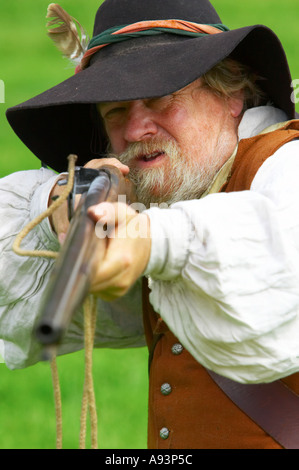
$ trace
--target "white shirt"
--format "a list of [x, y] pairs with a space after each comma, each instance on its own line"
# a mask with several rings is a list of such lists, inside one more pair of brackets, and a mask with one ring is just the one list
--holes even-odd
[[[293, 141], [283, 146], [262, 165], [253, 181], [250, 191], [211, 194], [199, 200], [176, 203], [169, 209], [150, 208], [147, 212], [151, 220], [152, 248], [150, 260], [145, 273], [150, 279], [151, 295], [149, 300], [181, 342], [202, 365], [239, 382], [268, 382], [299, 371], [299, 184], [299, 141]], [[24, 367], [39, 360], [39, 349], [32, 335], [42, 291], [41, 286], [48, 279], [51, 262], [46, 259], [23, 259], [13, 254], [10, 249], [13, 239], [21, 227], [46, 207], [49, 193], [57, 177], [51, 171], [42, 169], [14, 174], [0, 180], [0, 215], [2, 224], [0, 228], [0, 335], [5, 341], [5, 361], [10, 368]], [[110, 304], [99, 302], [99, 314], [96, 346], [128, 347], [144, 344], [141, 315], [140, 286], [139, 281], [126, 297]], [[286, 120], [282, 112], [269, 107], [251, 109], [245, 113], [239, 129], [240, 138], [250, 137], [272, 124]], [[25, 241], [30, 248], [57, 248], [57, 241], [46, 220]], [[81, 312], [73, 322], [65, 342], [60, 352], [65, 353], [82, 347], [82, 317]]]

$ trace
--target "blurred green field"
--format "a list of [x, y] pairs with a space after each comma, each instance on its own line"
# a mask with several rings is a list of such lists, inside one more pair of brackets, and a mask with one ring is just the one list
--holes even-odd
[[[0, 178], [14, 171], [40, 167], [39, 162], [16, 137], [6, 122], [5, 113], [6, 109], [35, 95], [69, 77], [74, 72], [67, 62], [62, 58], [45, 33], [45, 15], [49, 0], [0, 0], [0, 78], [5, 84], [5, 103], [0, 103]], [[147, 392], [147, 352], [145, 348], [131, 350], [119, 351], [100, 350], [94, 352], [94, 376], [99, 418], [99, 446], [104, 449], [146, 448]], [[48, 364], [39, 364], [22, 371], [10, 371], [0, 363], [0, 449], [50, 449], [55, 447], [55, 420], [50, 370]], [[214, 5], [225, 24], [231, 28], [253, 24], [265, 24], [276, 31], [286, 49], [293, 78], [299, 78], [299, 65], [296, 40], [298, 28], [299, 10], [298, 0], [254, 0], [239, 2], [235, 0], [214, 0]], [[80, 353], [58, 358], [58, 364], [60, 373], [63, 405], [64, 435], [64, 448], [78, 448], [80, 410], [83, 385], [84, 353]], [[91, 35], [94, 15], [99, 4], [99, 0], [62, 0], [61, 5], [81, 22]]]

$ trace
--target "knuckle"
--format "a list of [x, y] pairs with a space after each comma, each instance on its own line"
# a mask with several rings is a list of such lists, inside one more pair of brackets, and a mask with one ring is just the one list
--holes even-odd
[[106, 162], [111, 163], [120, 164], [120, 161], [115, 157], [109, 157], [111, 158], [107, 158], [106, 161]]
[[86, 168], [95, 168], [100, 164], [101, 160], [97, 159], [93, 159], [89, 161], [83, 166]]
[[132, 266], [133, 262], [133, 258], [131, 254], [129, 253], [123, 253], [122, 258], [122, 267], [124, 270], [130, 268]]

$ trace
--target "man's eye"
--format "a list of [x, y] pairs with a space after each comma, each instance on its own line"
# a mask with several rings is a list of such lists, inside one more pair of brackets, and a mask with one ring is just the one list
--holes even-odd
[[104, 119], [107, 120], [111, 119], [116, 118], [123, 115], [125, 113], [126, 109], [125, 107], [117, 107], [107, 110], [104, 114]]
[[159, 110], [163, 110], [169, 106], [171, 104], [172, 100], [172, 95], [168, 95], [162, 97], [149, 99], [148, 101], [148, 105], [151, 109], [159, 111]]

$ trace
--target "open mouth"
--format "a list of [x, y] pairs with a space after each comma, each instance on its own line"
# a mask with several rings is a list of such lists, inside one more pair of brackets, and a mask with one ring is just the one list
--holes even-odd
[[165, 152], [161, 151], [157, 151], [152, 153], [139, 156], [138, 159], [144, 162], [148, 162], [156, 160], [157, 158], [165, 155]]

